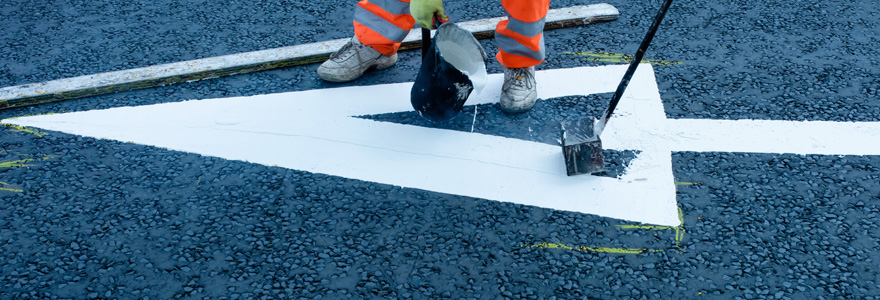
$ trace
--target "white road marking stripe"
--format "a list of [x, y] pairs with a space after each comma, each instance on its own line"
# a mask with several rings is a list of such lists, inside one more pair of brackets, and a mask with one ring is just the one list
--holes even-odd
[[[425, 190], [597, 215], [638, 222], [671, 226], [679, 226], [671, 159], [672, 151], [755, 152], [813, 154], [880, 155], [880, 122], [797, 122], [791, 121], [666, 119], [652, 66], [644, 63], [636, 73], [602, 137], [605, 149], [641, 151], [618, 179], [585, 175], [566, 177], [561, 147], [489, 135], [421, 127], [361, 119], [353, 116], [413, 110], [408, 102], [411, 83], [347, 87], [244, 97], [201, 100], [9, 119], [6, 123], [155, 146], [225, 158]], [[539, 96], [543, 99], [563, 96], [613, 92], [626, 65], [537, 71]], [[504, 77], [500, 74], [491, 74], [486, 92], [471, 96], [468, 104], [495, 103]]]

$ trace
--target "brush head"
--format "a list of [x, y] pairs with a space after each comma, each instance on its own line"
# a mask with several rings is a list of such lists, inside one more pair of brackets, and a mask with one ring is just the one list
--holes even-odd
[[605, 170], [604, 157], [601, 141], [599, 137], [600, 131], [595, 126], [596, 122], [595, 118], [590, 117], [576, 120], [568, 120], [561, 122], [562, 132], [562, 143], [564, 158], [568, 176], [599, 173]]

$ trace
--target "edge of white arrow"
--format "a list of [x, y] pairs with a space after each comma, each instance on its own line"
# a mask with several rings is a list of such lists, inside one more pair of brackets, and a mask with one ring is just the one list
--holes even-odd
[[[361, 119], [352, 116], [413, 110], [408, 102], [411, 83], [337, 88], [244, 97], [201, 100], [17, 118], [3, 122], [106, 139], [111, 139], [218, 157], [431, 191], [596, 215], [638, 222], [671, 226], [679, 225], [670, 153], [665, 147], [642, 147], [625, 174], [618, 178], [584, 175], [571, 177], [566, 176], [561, 147], [509, 138]], [[537, 75], [542, 98], [612, 92], [627, 66], [607, 66], [539, 71]], [[644, 115], [664, 116], [651, 65], [641, 65], [618, 109], [622, 116], [632, 116], [649, 101], [652, 109], [661, 109]], [[635, 142], [614, 142], [627, 136], [614, 126], [622, 122], [609, 123], [610, 137], [602, 137], [607, 149], [618, 149], [615, 145], [641, 145]], [[472, 97], [468, 104], [497, 102], [497, 93], [487, 92]], [[492, 74], [486, 91], [500, 90], [502, 74]]]

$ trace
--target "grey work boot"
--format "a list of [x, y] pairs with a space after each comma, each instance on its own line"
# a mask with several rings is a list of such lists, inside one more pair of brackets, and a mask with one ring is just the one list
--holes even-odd
[[320, 65], [317, 71], [318, 76], [324, 80], [334, 82], [344, 82], [353, 80], [359, 77], [367, 71], [372, 68], [379, 70], [393, 66], [397, 60], [397, 53], [390, 56], [383, 55], [371, 47], [361, 44], [354, 36], [350, 41], [336, 52], [332, 54], [329, 59]]
[[535, 75], [535, 67], [527, 67], [525, 68], [504, 68], [504, 82], [502, 87], [502, 91], [500, 99], [500, 105], [503, 111], [510, 113], [519, 113], [527, 111], [535, 105], [537, 98]]

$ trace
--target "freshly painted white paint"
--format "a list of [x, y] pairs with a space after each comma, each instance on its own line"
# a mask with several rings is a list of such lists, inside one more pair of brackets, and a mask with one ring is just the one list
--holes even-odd
[[[605, 149], [642, 151], [620, 178], [588, 176], [566, 176], [561, 147], [490, 135], [420, 127], [361, 119], [352, 116], [410, 111], [409, 94], [412, 83], [337, 88], [244, 97], [200, 100], [144, 106], [17, 118], [3, 122], [76, 134], [137, 143], [225, 158], [432, 191], [597, 215], [645, 223], [673, 226], [679, 225], [671, 160], [672, 151], [770, 152], [776, 153], [880, 155], [880, 122], [854, 123], [764, 121], [677, 120], [666, 118], [651, 65], [643, 64], [635, 74], [602, 138]], [[622, 65], [537, 71], [539, 96], [543, 99], [565, 96], [613, 92], [626, 67]], [[483, 93], [471, 95], [468, 105], [497, 102], [503, 77], [492, 73]]]
[[[0, 99], [6, 101], [43, 95], [115, 86], [149, 80], [168, 78], [208, 71], [225, 70], [241, 66], [264, 64], [318, 55], [333, 53], [347, 43], [350, 38], [340, 39], [285, 47], [207, 58], [151, 66], [75, 77], [9, 87], [0, 88]], [[576, 6], [549, 10], [546, 20], [548, 23], [567, 20], [588, 19], [597, 18], [603, 20], [615, 19], [620, 14], [614, 6], [604, 3], [599, 4]], [[457, 23], [458, 26], [471, 32], [493, 31], [497, 23], [505, 18], [498, 17]], [[417, 28], [410, 31], [403, 42], [417, 41], [421, 39], [421, 30]]]

